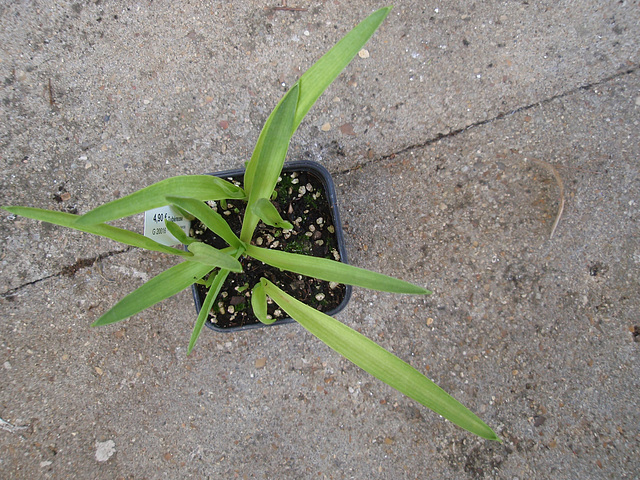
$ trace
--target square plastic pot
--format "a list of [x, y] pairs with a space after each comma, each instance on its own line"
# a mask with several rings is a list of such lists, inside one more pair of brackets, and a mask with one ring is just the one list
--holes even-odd
[[[287, 173], [298, 172], [306, 172], [317, 178], [324, 188], [325, 197], [329, 204], [331, 219], [335, 232], [337, 247], [341, 262], [348, 263], [344, 235], [338, 208], [334, 183], [329, 172], [319, 163], [308, 161], [295, 161], [284, 164], [283, 171]], [[231, 332], [284, 324], [295, 322], [290, 318], [282, 318], [270, 325], [259, 323], [223, 328], [213, 323], [208, 318], [205, 324], [213, 330], [221, 332]], [[241, 180], [244, 175], [245, 169], [227, 170], [211, 174], [221, 178], [237, 180]], [[350, 299], [352, 290], [351, 285], [346, 285], [343, 299], [337, 307], [324, 313], [333, 316], [345, 308]], [[192, 288], [196, 312], [200, 312], [204, 298], [194, 283]]]

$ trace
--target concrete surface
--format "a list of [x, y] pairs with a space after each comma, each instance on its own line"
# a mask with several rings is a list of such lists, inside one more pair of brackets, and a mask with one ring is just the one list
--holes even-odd
[[[352, 263], [427, 285], [436, 293], [426, 299], [356, 290], [349, 307], [339, 317], [422, 370], [475, 411], [505, 439], [502, 445], [474, 438], [355, 368], [295, 325], [228, 335], [205, 332], [192, 356], [184, 355], [195, 314], [187, 291], [123, 323], [100, 329], [88, 328], [93, 319], [144, 280], [171, 264], [173, 259], [5, 214], [1, 215], [0, 271], [1, 353], [0, 384], [0, 469], [3, 478], [506, 478], [637, 478], [640, 469], [639, 356], [640, 263], [639, 218], [640, 190], [640, 6], [637, 1], [529, 2], [400, 1], [367, 47], [369, 58], [357, 58], [313, 109], [292, 143], [291, 157], [319, 160], [335, 174]], [[0, 8], [0, 204], [23, 204], [80, 212], [168, 176], [237, 167], [247, 159], [268, 111], [296, 77], [353, 25], [382, 4], [367, 2], [288, 2], [306, 11], [270, 11], [278, 2], [3, 2]], [[549, 238], [561, 194], [555, 174], [563, 181], [565, 209], [553, 239]], [[141, 230], [140, 217], [122, 223]]]

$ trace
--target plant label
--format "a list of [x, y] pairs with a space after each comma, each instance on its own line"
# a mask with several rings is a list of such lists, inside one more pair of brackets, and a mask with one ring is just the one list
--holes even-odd
[[165, 220], [171, 221], [175, 223], [184, 231], [187, 236], [189, 235], [190, 223], [179, 210], [172, 206], [166, 206], [146, 211], [144, 219], [144, 236], [148, 237], [161, 244], [168, 246], [176, 245], [181, 243], [168, 230], [165, 223]]

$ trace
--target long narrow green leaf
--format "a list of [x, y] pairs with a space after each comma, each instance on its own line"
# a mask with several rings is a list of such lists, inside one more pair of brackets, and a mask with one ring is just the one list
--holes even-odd
[[265, 292], [289, 315], [311, 333], [337, 352], [385, 383], [444, 417], [460, 427], [485, 439], [500, 441], [495, 432], [473, 413], [416, 369], [356, 331], [329, 316], [318, 311], [293, 298], [265, 279], [261, 279]]
[[292, 224], [290, 222], [283, 220], [275, 206], [266, 198], [260, 198], [252, 207], [253, 213], [257, 215], [265, 224], [278, 228], [289, 230], [293, 228]]
[[213, 303], [218, 296], [221, 289], [230, 271], [225, 269], [221, 269], [216, 274], [211, 284], [204, 301], [193, 329], [188, 348], [187, 354], [190, 354], [193, 349], [205, 323]]
[[188, 260], [201, 263], [214, 267], [227, 269], [233, 272], [242, 272], [242, 266], [238, 260], [231, 254], [226, 253], [202, 242], [193, 242], [188, 247], [189, 251], [195, 255]]
[[251, 303], [254, 315], [256, 316], [261, 323], [268, 325], [272, 324], [277, 320], [274, 318], [269, 319], [267, 316], [267, 300], [265, 291], [263, 283], [259, 283], [254, 286], [251, 295]]
[[[265, 146], [265, 142], [273, 142], [273, 135], [276, 129], [285, 130], [280, 132], [280, 138], [276, 139], [281, 144], [285, 141], [288, 149], [288, 144], [293, 134], [293, 123], [297, 106], [298, 97], [300, 92], [296, 83], [280, 100], [265, 122], [262, 129], [251, 157], [247, 164], [243, 180], [245, 192], [249, 197], [253, 188], [254, 179], [258, 171], [262, 174], [257, 177], [258, 181], [263, 177], [261, 169], [265, 167], [265, 162], [269, 162], [271, 159], [264, 154]], [[278, 162], [278, 158], [272, 157], [271, 162]], [[281, 124], [283, 119], [288, 122], [284, 125]], [[272, 125], [276, 122], [276, 126]]]
[[166, 179], [139, 190], [131, 194], [100, 206], [82, 216], [78, 224], [87, 225], [101, 223], [128, 216], [156, 208], [166, 206], [166, 196], [189, 197], [200, 200], [243, 199], [245, 195], [242, 189], [227, 181], [211, 175], [192, 175], [190, 176], [178, 176]]
[[243, 244], [239, 239], [222, 216], [213, 210], [207, 205], [201, 201], [193, 198], [169, 196], [165, 200], [192, 214], [196, 217], [206, 226], [231, 246], [238, 248]]
[[161, 252], [184, 257], [192, 257], [191, 253], [178, 249], [163, 245], [149, 238], [134, 232], [102, 223], [93, 225], [79, 225], [78, 221], [82, 216], [67, 213], [29, 207], [13, 206], [3, 206], [2, 208], [10, 212], [24, 217], [46, 222], [88, 233], [109, 238], [115, 241], [129, 245], [153, 251]]
[[245, 243], [249, 243], [259, 219], [252, 211], [253, 206], [260, 198], [270, 198], [282, 169], [293, 130], [293, 124], [298, 98], [299, 88], [295, 84], [287, 93], [274, 111], [264, 129], [265, 134], [262, 143], [256, 146], [256, 150], [249, 164], [245, 173], [245, 180], [250, 182], [249, 198], [243, 222], [240, 238]]
[[270, 265], [285, 270], [323, 280], [358, 286], [375, 290], [396, 293], [419, 294], [429, 294], [433, 292], [405, 281], [336, 261], [328, 259], [274, 250], [248, 245], [245, 254]]
[[298, 100], [292, 129], [288, 136], [293, 135], [304, 117], [319, 97], [349, 63], [369, 39], [384, 20], [392, 8], [390, 6], [379, 9], [364, 20], [355, 27], [301, 76], [288, 93], [284, 96], [265, 122], [245, 174], [244, 183], [245, 191], [249, 194], [253, 188], [253, 183], [257, 160], [261, 153], [265, 139], [268, 138], [270, 126], [278, 110], [289, 94], [295, 87], [299, 85]]
[[114, 323], [125, 319], [157, 303], [178, 293], [206, 275], [212, 267], [197, 262], [185, 261], [168, 269], [156, 276], [122, 299], [113, 307], [92, 324], [92, 326], [100, 326]]
[[304, 117], [319, 97], [356, 55], [370, 38], [387, 16], [393, 7], [389, 6], [378, 10], [362, 21], [355, 27], [301, 76], [297, 83], [300, 85], [300, 97], [294, 123], [294, 131], [296, 130]]

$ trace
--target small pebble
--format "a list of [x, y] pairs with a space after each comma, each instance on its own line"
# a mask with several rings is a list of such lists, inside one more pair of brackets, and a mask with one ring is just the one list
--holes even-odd
[[365, 49], [361, 49], [358, 53], [358, 56], [361, 58], [365, 59], [370, 57], [369, 51]]
[[96, 450], [95, 457], [98, 462], [104, 462], [108, 460], [115, 452], [115, 442], [112, 440], [108, 440], [104, 442], [96, 442]]
[[352, 135], [352, 136], [356, 135], [352, 124], [347, 123], [340, 126], [339, 128], [341, 132], [342, 133], [346, 135]]

